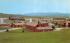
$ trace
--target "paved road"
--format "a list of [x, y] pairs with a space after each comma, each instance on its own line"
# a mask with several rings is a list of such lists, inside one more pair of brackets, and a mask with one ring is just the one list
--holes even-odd
[[[12, 29], [7, 29], [10, 31], [18, 29], [22, 29], [20, 28], [10, 28]], [[6, 30], [0, 30], [0, 32], [6, 32], [8, 30], [4, 29]]]
[[6, 30], [0, 30], [0, 32], [6, 32]]

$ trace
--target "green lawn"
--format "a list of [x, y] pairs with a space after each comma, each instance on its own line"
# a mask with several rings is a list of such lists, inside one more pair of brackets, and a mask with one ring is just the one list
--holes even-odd
[[20, 31], [16, 30], [18, 31], [14, 31], [8, 32], [0, 33], [0, 43], [70, 43], [70, 30], [64, 30], [56, 32], [24, 32]]

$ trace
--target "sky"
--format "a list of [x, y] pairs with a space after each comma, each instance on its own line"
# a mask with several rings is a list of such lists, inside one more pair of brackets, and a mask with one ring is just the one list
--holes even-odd
[[4, 13], [13, 14], [22, 14], [31, 13], [44, 12], [48, 12], [46, 13], [51, 12], [65, 13], [70, 13], [70, 0], [0, 0], [0, 13]]

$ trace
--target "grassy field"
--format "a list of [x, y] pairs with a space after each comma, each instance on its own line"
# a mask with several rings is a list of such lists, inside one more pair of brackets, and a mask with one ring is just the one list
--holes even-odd
[[0, 43], [70, 43], [70, 30], [65, 30], [54, 32], [23, 32], [19, 30], [15, 30], [17, 31], [6, 32], [0, 33]]

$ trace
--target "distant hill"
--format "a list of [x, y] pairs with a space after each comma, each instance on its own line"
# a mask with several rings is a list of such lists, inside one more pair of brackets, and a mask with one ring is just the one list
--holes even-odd
[[31, 13], [29, 14], [25, 14], [23, 15], [30, 16], [44, 16], [55, 17], [69, 17], [70, 15], [69, 13]]
[[13, 16], [18, 16], [18, 17], [22, 16], [22, 15], [10, 14], [8, 14], [0, 13], [0, 18], [3, 18]]
[[0, 13], [0, 18], [6, 18], [4, 17], [15, 16], [11, 14], [6, 14]]
[[70, 14], [66, 13], [32, 13], [21, 15], [23, 14], [8, 14], [0, 13], [0, 18], [3, 18], [13, 16], [17, 16], [22, 18], [23, 17], [70, 17]]
[[23, 18], [26, 17], [36, 17], [34, 16], [27, 16], [19, 14], [8, 14], [0, 13], [0, 18], [7, 18], [12, 16], [17, 17]]

